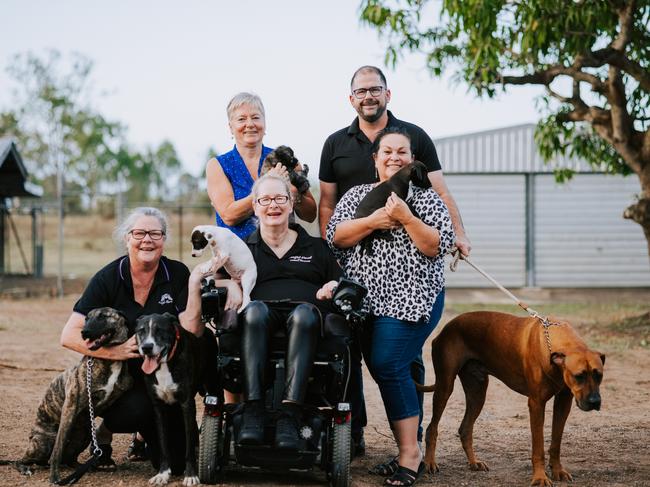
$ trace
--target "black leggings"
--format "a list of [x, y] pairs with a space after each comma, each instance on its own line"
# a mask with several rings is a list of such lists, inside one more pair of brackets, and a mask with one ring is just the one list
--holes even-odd
[[304, 402], [307, 385], [321, 332], [321, 316], [317, 308], [312, 304], [302, 303], [293, 308], [283, 305], [270, 307], [260, 301], [253, 301], [247, 306], [242, 315], [241, 354], [244, 370], [244, 394], [246, 400], [260, 400], [264, 398], [264, 373], [268, 362], [270, 339], [274, 332], [281, 326], [286, 326], [288, 340], [285, 361], [286, 379], [283, 399], [299, 403]]

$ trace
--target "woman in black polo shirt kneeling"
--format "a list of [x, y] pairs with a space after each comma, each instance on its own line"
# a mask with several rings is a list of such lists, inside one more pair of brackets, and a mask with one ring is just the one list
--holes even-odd
[[297, 449], [299, 440], [298, 420], [320, 334], [321, 316], [331, 310], [325, 300], [330, 300], [342, 271], [324, 240], [309, 236], [299, 224], [289, 224], [289, 216], [293, 209], [289, 182], [279, 176], [267, 174], [256, 181], [252, 190], [254, 211], [259, 221], [259, 228], [247, 238], [247, 242], [256, 262], [258, 273], [256, 285], [251, 294], [252, 301], [243, 312], [241, 350], [244, 368], [244, 410], [238, 441], [243, 444], [259, 444], [263, 442], [264, 400], [264, 372], [268, 358], [270, 338], [277, 328], [287, 327], [286, 377], [281, 416], [276, 425], [275, 447], [286, 449]]

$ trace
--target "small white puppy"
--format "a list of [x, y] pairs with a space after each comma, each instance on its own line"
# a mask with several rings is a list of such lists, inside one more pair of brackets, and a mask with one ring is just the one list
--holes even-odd
[[238, 236], [228, 229], [211, 225], [199, 225], [194, 228], [191, 235], [193, 257], [199, 257], [208, 246], [212, 252], [212, 259], [204, 263], [203, 273], [214, 273], [223, 266], [234, 281], [238, 281], [242, 287], [243, 300], [238, 312], [242, 311], [250, 301], [250, 294], [256, 282], [257, 274], [257, 268], [250, 249]]

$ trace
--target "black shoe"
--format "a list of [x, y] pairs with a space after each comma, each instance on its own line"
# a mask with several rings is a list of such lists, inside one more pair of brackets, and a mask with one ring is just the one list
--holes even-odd
[[366, 448], [363, 430], [359, 432], [352, 432], [352, 458], [364, 456], [366, 452]]
[[258, 445], [263, 443], [264, 439], [264, 419], [265, 413], [264, 408], [260, 401], [253, 401], [245, 403], [242, 415], [241, 425], [239, 430], [238, 443], [246, 445]]
[[298, 450], [300, 446], [300, 440], [298, 426], [297, 413], [289, 408], [283, 408], [281, 415], [276, 424], [275, 439], [275, 446], [280, 449], [289, 450]]

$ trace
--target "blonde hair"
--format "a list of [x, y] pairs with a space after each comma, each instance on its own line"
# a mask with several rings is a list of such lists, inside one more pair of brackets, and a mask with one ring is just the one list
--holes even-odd
[[259, 187], [267, 181], [273, 180], [280, 181], [283, 185], [286, 191], [287, 195], [291, 200], [291, 192], [290, 183], [284, 178], [275, 174], [267, 173], [256, 180], [252, 188], [251, 193], [253, 196], [254, 200], [256, 200], [258, 195]]

